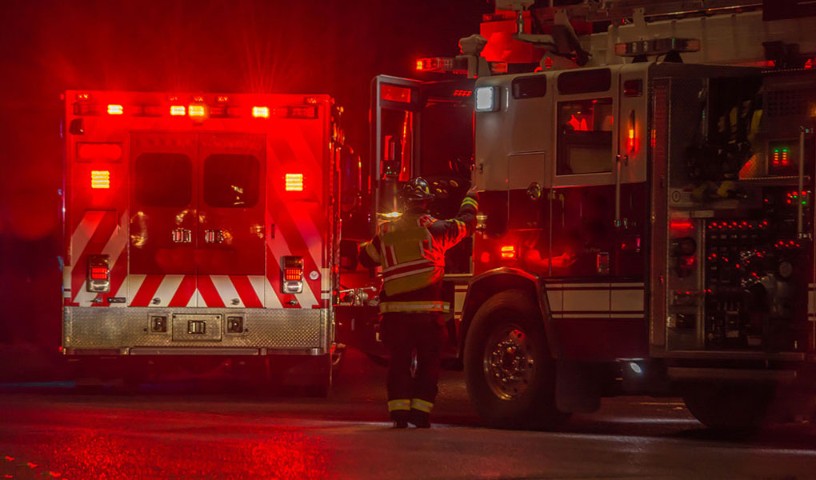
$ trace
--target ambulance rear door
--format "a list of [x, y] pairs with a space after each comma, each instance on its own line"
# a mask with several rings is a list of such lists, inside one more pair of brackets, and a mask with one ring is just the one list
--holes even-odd
[[264, 243], [264, 136], [220, 133], [181, 133], [148, 132], [131, 134], [130, 251], [128, 304], [132, 306], [211, 307], [235, 306], [262, 306], [265, 266]]

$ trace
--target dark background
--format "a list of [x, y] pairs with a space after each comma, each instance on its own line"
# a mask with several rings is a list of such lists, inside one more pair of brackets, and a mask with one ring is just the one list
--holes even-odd
[[61, 274], [58, 260], [61, 238], [59, 190], [61, 183], [60, 93], [66, 89], [217, 92], [329, 93], [345, 108], [345, 126], [350, 144], [366, 158], [368, 154], [368, 113], [370, 79], [380, 73], [409, 76], [417, 56], [450, 56], [458, 53], [457, 39], [478, 32], [481, 15], [494, 10], [490, 0], [102, 0], [1, 0], [0, 5], [0, 265], [0, 345], [30, 345], [55, 350], [60, 341]]

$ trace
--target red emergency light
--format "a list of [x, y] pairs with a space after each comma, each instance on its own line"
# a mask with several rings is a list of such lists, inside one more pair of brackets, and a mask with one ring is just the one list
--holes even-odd
[[124, 109], [122, 105], [118, 104], [108, 104], [107, 107], [107, 113], [110, 115], [123, 115], [124, 111]]
[[440, 73], [453, 71], [454, 67], [454, 59], [450, 57], [424, 57], [426, 58], [421, 58], [416, 61], [416, 70], [423, 72], [436, 72]]
[[385, 83], [380, 86], [381, 99], [388, 101], [402, 103], [412, 103], [412, 91], [410, 88]]

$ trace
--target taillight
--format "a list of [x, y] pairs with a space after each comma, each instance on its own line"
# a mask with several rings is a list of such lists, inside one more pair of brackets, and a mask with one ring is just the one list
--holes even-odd
[[90, 255], [88, 258], [87, 289], [90, 292], [108, 292], [110, 288], [110, 276], [109, 255]]
[[303, 290], [303, 270], [304, 266], [303, 257], [295, 256], [283, 256], [281, 262], [282, 279], [281, 286], [281, 291], [284, 293], [301, 293]]

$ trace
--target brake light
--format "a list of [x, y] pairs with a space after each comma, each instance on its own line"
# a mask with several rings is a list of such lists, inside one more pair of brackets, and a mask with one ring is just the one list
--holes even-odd
[[89, 276], [91, 280], [105, 280], [107, 277], [108, 271], [107, 267], [101, 266], [93, 266], [90, 268], [90, 272]]
[[185, 116], [186, 114], [186, 107], [182, 105], [172, 105], [170, 108], [170, 115], [173, 116]]
[[303, 174], [299, 173], [289, 173], [285, 175], [285, 191], [292, 191], [303, 192]]
[[282, 279], [281, 286], [281, 291], [284, 293], [301, 293], [303, 290], [303, 268], [304, 266], [303, 257], [293, 256], [283, 256], [281, 262]]
[[87, 289], [90, 292], [108, 292], [110, 288], [110, 280], [109, 255], [90, 255], [88, 258]]
[[119, 104], [111, 104], [107, 105], [107, 113], [110, 115], [122, 115], [124, 112], [123, 106]]
[[107, 170], [92, 170], [90, 174], [91, 176], [91, 189], [110, 189], [110, 172]]
[[252, 116], [256, 118], [269, 118], [270, 114], [269, 107], [263, 106], [253, 106], [252, 111]]

